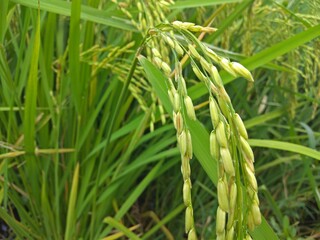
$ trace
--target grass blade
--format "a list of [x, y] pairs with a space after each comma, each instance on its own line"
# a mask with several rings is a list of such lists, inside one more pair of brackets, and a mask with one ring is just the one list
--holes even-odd
[[172, 9], [191, 8], [202, 7], [207, 6], [211, 6], [221, 4], [233, 3], [237, 2], [241, 2], [243, 0], [203, 0], [199, 1], [189, 0], [180, 1], [182, 0], [175, 2], [175, 4], [169, 7]]
[[281, 107], [281, 108], [275, 110], [264, 114], [263, 115], [259, 115], [250, 119], [246, 121], [245, 120], [245, 125], [247, 129], [251, 128], [255, 126], [259, 125], [276, 118], [280, 117], [286, 112], [286, 108], [285, 107]]
[[3, 208], [0, 208], [0, 219], [4, 220], [8, 226], [13, 229], [16, 234], [22, 239], [26, 238], [27, 239], [38, 239], [40, 238], [33, 235], [28, 232], [28, 228], [9, 215]]
[[174, 218], [184, 210], [185, 208], [184, 204], [181, 204], [173, 210], [166, 216], [161, 220], [145, 234], [144, 234], [142, 239], [149, 239], [150, 235], [151, 236], [165, 224]]
[[276, 149], [288, 151], [308, 156], [315, 159], [320, 160], [320, 152], [310, 148], [296, 144], [285, 142], [273, 140], [253, 139], [249, 139], [249, 144], [254, 147], [263, 147]]
[[140, 240], [140, 238], [136, 235], [129, 229], [124, 226], [124, 225], [120, 223], [116, 220], [110, 217], [108, 217], [104, 219], [104, 222], [117, 229], [126, 235], [129, 239], [136, 240]]
[[72, 0], [71, 19], [70, 26], [69, 51], [70, 71], [71, 85], [71, 89], [73, 89], [72, 94], [73, 92], [73, 98], [78, 115], [80, 111], [81, 99], [81, 90], [82, 82], [79, 82], [80, 78], [80, 45], [79, 47], [80, 41], [80, 20], [81, 4], [81, 0]]
[[[130, 22], [124, 19], [110, 17], [110, 12], [107, 12], [100, 10], [87, 6], [83, 6], [81, 12], [81, 19], [90, 21], [102, 24], [108, 26], [113, 27], [124, 30], [131, 31], [137, 31]], [[69, 2], [58, 0], [41, 0], [41, 4], [40, 9], [46, 11], [66, 16], [71, 16], [71, 3]], [[38, 5], [38, 0], [9, 0], [12, 2], [28, 7], [37, 9]]]
[[71, 192], [70, 194], [68, 207], [67, 220], [66, 226], [65, 239], [73, 239], [74, 234], [74, 230], [76, 229], [75, 225], [76, 221], [76, 211], [75, 213], [76, 208], [76, 204], [78, 188], [79, 178], [79, 163], [77, 163], [74, 173], [73, 178]]
[[2, 0], [0, 3], [0, 27], [1, 25], [0, 32], [0, 43], [2, 43], [4, 38], [5, 33], [7, 28], [7, 18], [6, 20], [7, 14], [8, 5], [9, 1], [7, 0]]
[[35, 148], [35, 124], [36, 112], [38, 81], [38, 62], [39, 58], [40, 40], [40, 14], [38, 14], [36, 29], [34, 37], [34, 41], [33, 48], [31, 65], [27, 83], [26, 92], [26, 98], [24, 116], [24, 123], [25, 145], [25, 150], [29, 153], [33, 153]]

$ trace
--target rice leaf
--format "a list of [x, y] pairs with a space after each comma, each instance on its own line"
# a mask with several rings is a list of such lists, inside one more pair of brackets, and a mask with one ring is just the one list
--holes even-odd
[[185, 208], [184, 204], [181, 204], [174, 209], [166, 216], [161, 220], [147, 232], [143, 235], [142, 239], [149, 239], [150, 237], [151, 236], [165, 224], [176, 217], [176, 216], [182, 212]]
[[[83, 6], [81, 12], [81, 19], [90, 21], [102, 24], [108, 26], [113, 27], [124, 30], [131, 31], [137, 31], [130, 22], [124, 19], [118, 18], [110, 17], [110, 12], [106, 12], [102, 10], [98, 10], [94, 8], [87, 6]], [[40, 9], [46, 11], [66, 16], [71, 16], [71, 3], [66, 1], [58, 0], [41, 0]], [[37, 9], [38, 5], [38, 0], [10, 0], [11, 2], [22, 5], [28, 7]]]
[[74, 171], [72, 185], [70, 194], [69, 199], [67, 216], [66, 227], [65, 235], [65, 239], [73, 239], [75, 234], [74, 232], [76, 229], [75, 225], [76, 223], [76, 205], [78, 189], [79, 177], [79, 164], [78, 162]]
[[225, 4], [239, 2], [243, 1], [241, 0], [203, 0], [199, 1], [189, 0], [179, 0], [181, 1], [176, 1], [174, 5], [170, 6], [171, 9], [190, 8], [202, 7], [207, 6], [211, 6], [221, 4]]
[[261, 147], [270, 148], [288, 151], [308, 156], [315, 159], [320, 160], [320, 152], [310, 148], [300, 145], [292, 143], [279, 141], [273, 140], [253, 139], [249, 139], [249, 144], [254, 147]]
[[129, 229], [127, 228], [122, 224], [113, 218], [112, 217], [108, 217], [104, 219], [104, 222], [117, 229], [123, 233], [126, 236], [130, 239], [135, 240], [140, 240], [140, 238]]
[[3, 208], [0, 208], [0, 219], [1, 219], [11, 228], [12, 228], [19, 238], [24, 239], [24, 238], [29, 239], [40, 239], [39, 237], [34, 235], [30, 232], [26, 226], [20, 223], [15, 219], [8, 214]]
[[9, 0], [2, 0], [0, 3], [0, 27], [1, 25], [0, 32], [0, 42], [1, 44], [4, 38], [5, 33], [7, 29], [7, 18], [6, 20], [8, 7]]
[[72, 3], [70, 29], [69, 36], [70, 34], [69, 43], [69, 47], [70, 75], [70, 79], [73, 98], [76, 109], [79, 115], [80, 110], [82, 89], [83, 85], [80, 78], [80, 19], [81, 5], [82, 5], [80, 0], [73, 0]]
[[29, 153], [33, 153], [35, 148], [35, 129], [36, 107], [37, 103], [38, 85], [38, 65], [40, 45], [40, 14], [38, 14], [37, 22], [36, 24], [36, 28], [33, 40], [33, 48], [31, 65], [27, 83], [26, 92], [26, 98], [24, 116], [24, 120], [25, 150]]

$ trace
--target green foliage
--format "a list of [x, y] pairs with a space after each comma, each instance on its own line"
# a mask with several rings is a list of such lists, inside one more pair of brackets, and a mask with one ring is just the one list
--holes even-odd
[[[8, 228], [0, 238], [41, 239], [184, 239], [184, 221], [181, 191], [182, 186], [179, 151], [176, 147], [175, 131], [171, 119], [172, 110], [163, 73], [150, 60], [147, 30], [152, 24], [143, 25], [142, 19], [148, 23], [148, 4], [143, 5], [146, 14], [140, 17], [137, 3], [142, 1], [121, 1], [1, 0], [0, 5], [0, 176], [0, 225]], [[254, 239], [317, 239], [320, 228], [319, 159], [319, 98], [320, 47], [319, 3], [315, 1], [178, 1], [164, 10], [166, 16], [160, 16], [159, 20], [181, 20], [219, 28], [215, 33], [199, 36], [206, 45], [225, 57], [238, 61], [252, 71], [255, 83], [247, 83], [241, 78], [236, 78], [219, 69], [234, 107], [244, 119], [255, 155], [255, 164], [263, 222], [251, 234]], [[195, 156], [191, 162], [192, 193], [197, 232], [201, 239], [215, 239], [216, 184], [218, 177], [216, 162], [210, 162], [209, 140], [210, 120], [205, 85], [198, 82], [190, 67], [188, 59], [183, 68], [189, 94], [194, 102], [199, 121], [188, 122], [192, 136]], [[158, 42], [169, 59], [173, 59], [169, 46]], [[158, 22], [154, 15], [151, 21]], [[154, 131], [149, 130], [154, 124]]]

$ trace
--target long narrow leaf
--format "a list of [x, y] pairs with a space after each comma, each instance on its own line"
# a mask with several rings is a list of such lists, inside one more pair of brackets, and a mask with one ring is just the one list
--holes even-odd
[[[0, 219], [1, 219], [12, 229], [13, 229], [16, 234], [22, 239], [26, 238], [28, 239], [38, 239], [40, 238], [34, 235], [30, 232], [29, 231], [27, 227], [20, 223], [15, 219], [8, 214], [3, 208], [0, 208]], [[31, 237], [32, 235], [32, 238]]]
[[174, 5], [170, 6], [171, 9], [188, 8], [194, 8], [198, 7], [211, 6], [221, 4], [233, 3], [237, 2], [241, 2], [243, 0], [204, 0], [200, 1], [188, 0], [179, 0], [181, 1], [177, 1]]
[[0, 32], [0, 43], [2, 43], [7, 27], [7, 21], [6, 16], [7, 18], [7, 12], [9, 0], [2, 0], [0, 3], [0, 27], [1, 25]]
[[249, 139], [249, 144], [254, 147], [263, 147], [276, 149], [288, 151], [297, 153], [311, 157], [315, 159], [320, 160], [320, 152], [310, 148], [296, 144], [286, 142], [271, 140], [253, 139]]
[[67, 222], [65, 235], [65, 239], [72, 239], [72, 237], [74, 233], [76, 220], [76, 216], [75, 209], [77, 197], [78, 188], [79, 178], [79, 162], [76, 166], [73, 177], [72, 186], [70, 195], [69, 200], [67, 218]]
[[[113, 27], [124, 30], [131, 31], [137, 31], [130, 22], [120, 18], [115, 18], [111, 17], [109, 12], [105, 12], [88, 6], [83, 6], [81, 13], [81, 19], [90, 21], [102, 24], [108, 26]], [[41, 0], [41, 4], [40, 9], [46, 11], [66, 16], [71, 16], [71, 3], [66, 1], [56, 0]], [[9, 0], [12, 2], [25, 6], [33, 8], [38, 8], [38, 0]]]
[[140, 240], [140, 238], [129, 229], [127, 228], [122, 224], [116, 220], [110, 217], [108, 217], [104, 219], [104, 222], [117, 229], [127, 236], [129, 239], [136, 240]]
[[80, 80], [80, 45], [79, 47], [80, 41], [80, 20], [81, 4], [81, 0], [74, 0], [72, 2], [71, 19], [70, 24], [69, 53], [71, 86], [73, 97], [74, 102], [78, 113], [79, 114], [80, 109], [82, 89], [81, 90], [82, 83]]
[[33, 48], [31, 65], [26, 89], [26, 99], [24, 115], [24, 124], [25, 144], [25, 148], [28, 153], [33, 153], [35, 148], [35, 125], [37, 97], [38, 81], [38, 64], [40, 44], [40, 15], [38, 14], [37, 22], [35, 31]]

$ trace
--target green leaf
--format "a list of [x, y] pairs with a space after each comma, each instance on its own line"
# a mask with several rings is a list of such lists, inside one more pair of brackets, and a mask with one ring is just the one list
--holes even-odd
[[0, 27], [1, 25], [0, 32], [0, 42], [1, 44], [4, 38], [5, 33], [7, 29], [7, 18], [6, 20], [8, 7], [9, 0], [2, 0], [0, 3]]
[[249, 139], [249, 144], [253, 147], [261, 147], [270, 148], [288, 151], [297, 153], [308, 156], [315, 159], [320, 160], [320, 152], [310, 148], [296, 144], [291, 143], [272, 140], [253, 139]]
[[177, 215], [181, 213], [185, 208], [184, 204], [181, 204], [173, 210], [166, 216], [161, 220], [145, 234], [143, 235], [142, 239], [147, 240], [145, 239], [150, 239], [150, 235], [151, 236], [159, 229], [165, 224], [176, 217], [177, 217]]
[[281, 108], [275, 110], [261, 115], [259, 115], [250, 119], [246, 121], [245, 120], [245, 125], [247, 129], [251, 128], [258, 125], [262, 124], [273, 119], [277, 118], [281, 116], [287, 111], [285, 107], [281, 107]]
[[0, 219], [2, 219], [13, 231], [14, 229], [15, 234], [22, 239], [39, 239], [39, 237], [34, 235], [30, 232], [26, 226], [20, 223], [15, 219], [12, 217], [1, 207], [0, 210]]
[[172, 9], [188, 8], [192, 8], [208, 6], [211, 6], [221, 4], [225, 4], [239, 2], [243, 1], [241, 0], [203, 0], [199, 1], [189, 0], [182, 0], [175, 2], [175, 4], [169, 7]]
[[43, 173], [43, 177], [41, 191], [41, 207], [43, 215], [43, 224], [46, 231], [46, 235], [49, 236], [53, 234], [54, 234], [56, 239], [58, 239], [59, 238], [55, 231], [55, 223], [51, 206], [50, 201], [48, 198], [47, 184], [47, 180], [44, 174]]
[[36, 24], [36, 28], [33, 40], [33, 48], [31, 65], [27, 83], [26, 92], [26, 97], [24, 116], [24, 134], [25, 150], [29, 153], [33, 153], [35, 148], [35, 126], [36, 110], [38, 86], [38, 64], [40, 44], [40, 14], [38, 14], [37, 22]]
[[110, 217], [108, 217], [104, 219], [104, 222], [117, 229], [127, 236], [129, 239], [136, 240], [140, 240], [140, 238], [129, 229], [127, 228], [122, 224], [116, 220]]
[[[114, 18], [110, 16], [110, 12], [100, 10], [87, 6], [83, 6], [81, 12], [81, 19], [90, 21], [102, 24], [108, 26], [118, 28], [124, 30], [136, 32], [137, 31], [130, 22], [124, 19], [118, 18]], [[40, 0], [40, 9], [46, 11], [66, 16], [71, 16], [71, 3], [66, 1], [56, 0]], [[38, 0], [10, 0], [11, 2], [25, 6], [37, 9], [38, 7]]]
[[65, 239], [73, 239], [74, 233], [75, 229], [76, 231], [76, 225], [75, 227], [76, 221], [76, 212], [75, 214], [76, 206], [77, 194], [78, 190], [79, 176], [79, 163], [77, 163], [74, 173], [73, 178], [70, 196], [69, 197], [68, 211], [67, 216], [66, 228], [65, 235]]
[[76, 109], [79, 115], [80, 110], [82, 89], [83, 84], [80, 80], [80, 23], [81, 1], [82, 0], [73, 0], [72, 3], [71, 15], [70, 28], [69, 34], [70, 36], [69, 41], [69, 45], [70, 77], [71, 87], [74, 101]]

